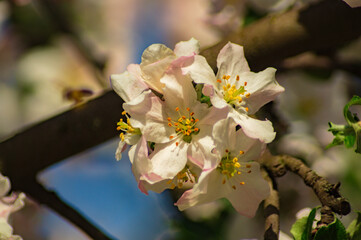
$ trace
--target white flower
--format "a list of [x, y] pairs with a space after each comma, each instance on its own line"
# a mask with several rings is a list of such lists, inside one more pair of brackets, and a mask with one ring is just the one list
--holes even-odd
[[150, 88], [162, 94], [164, 85], [160, 81], [160, 80], [168, 69], [173, 65], [179, 65], [177, 66], [192, 64], [193, 56], [199, 53], [199, 42], [193, 38], [188, 41], [183, 41], [176, 44], [174, 51], [162, 44], [153, 44], [143, 51], [140, 65], [134, 64], [129, 65], [126, 72], [122, 74], [115, 74], [111, 75], [111, 81], [113, 89], [117, 92], [124, 101], [128, 102], [134, 97], [146, 88]]
[[[111, 75], [111, 82], [114, 90], [126, 103], [131, 102], [135, 105], [142, 100], [143, 96], [140, 96], [143, 92], [150, 88], [162, 94], [164, 84], [160, 82], [161, 77], [163, 77], [166, 70], [174, 66], [181, 66], [189, 64], [193, 61], [193, 56], [199, 52], [199, 42], [193, 38], [188, 41], [178, 43], [175, 47], [174, 53], [172, 50], [161, 44], [154, 44], [150, 46], [143, 52], [141, 64], [130, 64], [125, 72], [121, 74], [115, 74]], [[118, 122], [118, 130], [122, 131], [120, 135], [121, 140], [116, 151], [115, 156], [118, 161], [122, 158], [122, 153], [126, 148], [127, 145], [133, 145], [137, 143], [140, 137], [141, 133], [138, 128], [133, 128], [129, 120], [129, 116], [125, 112], [121, 113], [126, 116], [127, 120], [125, 123], [122, 119]]]
[[279, 85], [275, 79], [275, 68], [268, 68], [261, 72], [257, 73], [251, 72], [243, 52], [243, 47], [228, 42], [220, 52], [217, 59], [218, 72], [216, 77], [204, 57], [197, 55], [193, 64], [182, 69], [184, 74], [189, 73], [193, 80], [197, 83], [204, 83], [203, 93], [211, 98], [212, 105], [218, 108], [229, 106], [230, 110], [229, 117], [233, 118], [243, 129], [246, 134], [253, 138], [257, 138], [267, 143], [271, 142], [275, 136], [271, 121], [260, 121], [248, 116], [258, 111], [260, 107], [276, 98], [276, 96], [283, 92], [284, 88]]
[[8, 178], [0, 174], [0, 240], [21, 240], [21, 237], [11, 234], [14, 232], [13, 231], [12, 227], [8, 224], [8, 219], [11, 213], [12, 213], [18, 210], [23, 207], [24, 204], [25, 194], [21, 193], [19, 195], [13, 194], [9, 195], [11, 196], [6, 196], [10, 189], [10, 183]]
[[228, 112], [228, 108], [218, 109], [198, 102], [196, 93], [192, 84], [192, 80], [187, 76], [183, 75], [179, 67], [174, 66], [173, 68], [169, 69], [161, 80], [164, 85], [163, 92], [164, 101], [157, 97], [149, 90], [142, 93], [143, 101], [135, 102], [129, 102], [124, 104], [124, 108], [132, 117], [130, 121], [133, 126], [139, 128], [146, 140], [155, 143], [154, 150], [149, 156], [153, 170], [141, 177], [149, 183], [154, 184], [166, 180], [170, 188], [174, 179], [183, 171], [188, 171], [189, 164], [187, 165], [188, 160], [195, 165], [202, 169], [205, 160], [213, 147], [213, 142], [211, 135], [213, 126], [217, 121], [226, 117]]
[[258, 140], [247, 137], [242, 130], [235, 131], [236, 125], [232, 119], [228, 118], [220, 121], [215, 124], [213, 132], [214, 134], [216, 147], [215, 151], [216, 161], [207, 161], [197, 183], [192, 189], [185, 192], [181, 197], [176, 204], [180, 210], [219, 199], [220, 198], [227, 198], [236, 210], [241, 214], [249, 217], [253, 217], [258, 207], [259, 203], [269, 195], [269, 185], [262, 177], [260, 173], [260, 167], [258, 163], [249, 161], [257, 159], [260, 155], [266, 145]]

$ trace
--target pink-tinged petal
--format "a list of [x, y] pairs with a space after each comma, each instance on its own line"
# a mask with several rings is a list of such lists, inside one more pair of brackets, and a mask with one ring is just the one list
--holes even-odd
[[[202, 120], [201, 118], [199, 121], [199, 125], [208, 125], [213, 127], [214, 124], [218, 121], [222, 119], [226, 118], [229, 112], [229, 108], [230, 107], [226, 106], [222, 108], [219, 108], [211, 107], [207, 109], [208, 111], [206, 115], [203, 114]], [[207, 105], [203, 104], [202, 104], [203, 107]], [[202, 127], [203, 129], [203, 126]]]
[[186, 67], [183, 67], [182, 70], [183, 74], [189, 74], [193, 80], [194, 82], [199, 83], [209, 84], [215, 86], [217, 82], [216, 83], [216, 78], [214, 73], [212, 69], [207, 62], [207, 61], [203, 56], [197, 55], [195, 56], [194, 57], [194, 62], [190, 65]]
[[134, 128], [139, 128], [148, 141], [158, 143], [169, 142], [169, 137], [175, 130], [167, 125], [167, 116], [164, 110], [164, 103], [155, 95], [149, 90], [147, 90], [142, 94], [134, 100], [123, 105], [124, 109], [130, 114], [131, 118], [131, 123]]
[[129, 151], [129, 157], [130, 161], [132, 164], [132, 171], [138, 183], [141, 175], [147, 174], [151, 172], [152, 166], [150, 159], [148, 155], [148, 145], [146, 140], [144, 136], [142, 136], [137, 144], [132, 146]]
[[119, 141], [118, 148], [116, 150], [115, 157], [117, 161], [121, 160], [122, 156], [122, 154], [125, 150], [127, 146], [127, 144], [123, 141]]
[[273, 127], [271, 122], [267, 120], [263, 121], [255, 119], [243, 114], [238, 113], [238, 112], [233, 109], [231, 109], [229, 116], [229, 117], [233, 118], [238, 125], [240, 125], [244, 133], [249, 137], [258, 139], [263, 142], [268, 143], [272, 142], [275, 137], [276, 133], [274, 132]]
[[241, 82], [247, 82], [247, 86], [245, 88], [250, 95], [248, 98], [243, 98], [245, 104], [244, 106], [249, 108], [248, 114], [253, 114], [258, 111], [260, 107], [261, 107], [267, 103], [274, 100], [278, 95], [284, 92], [284, 88], [277, 83], [275, 76], [276, 69], [272, 68], [268, 68], [263, 71], [258, 73], [248, 72], [240, 75]]
[[223, 176], [219, 173], [217, 169], [207, 171], [203, 171], [200, 177], [198, 182], [192, 189], [185, 192], [177, 202], [175, 205], [182, 211], [188, 208], [193, 206], [211, 202], [221, 198], [225, 196], [232, 190], [231, 186], [227, 185], [228, 184], [223, 184]]
[[242, 162], [247, 162], [257, 160], [264, 151], [266, 147], [266, 143], [262, 142], [257, 139], [249, 138], [251, 137], [246, 136], [242, 129], [239, 129], [236, 133], [236, 138], [234, 146], [230, 150], [238, 153], [241, 149], [244, 153], [239, 160]]
[[167, 58], [168, 57], [175, 57], [175, 55], [173, 51], [164, 45], [162, 44], [153, 44], [144, 50], [144, 51], [141, 58], [141, 65], [140, 63], [141, 68], [148, 65], [155, 63]]
[[239, 45], [228, 42], [221, 50], [217, 58], [217, 62], [218, 72], [217, 74], [218, 78], [222, 78], [223, 75], [228, 75], [233, 76], [233, 77], [242, 73], [243, 72], [248, 72], [251, 70], [250, 69], [244, 55], [243, 47]]
[[173, 69], [163, 77], [160, 81], [165, 84], [164, 93], [165, 104], [169, 107], [169, 111], [173, 112], [176, 107], [178, 107], [182, 110], [186, 110], [187, 107], [191, 107], [195, 105], [197, 100], [197, 96], [191, 80], [188, 76], [182, 75], [180, 69]]
[[194, 55], [189, 55], [191, 56], [183, 56], [179, 57], [172, 62], [169, 67], [166, 71], [167, 72], [173, 72], [171, 71], [175, 68], [177, 69], [186, 67], [192, 65], [194, 61]]
[[142, 76], [144, 80], [151, 88], [160, 93], [163, 93], [163, 84], [159, 81], [172, 62], [176, 57], [172, 50], [161, 44], [153, 44], [146, 49], [143, 53], [142, 57], [142, 61], [140, 65], [142, 72]]
[[[152, 173], [153, 173], [159, 176], [163, 179], [173, 179], [185, 166], [187, 162], [187, 153], [189, 144], [181, 140], [176, 139], [168, 143], [160, 144], [156, 144], [154, 151], [151, 155], [152, 169]], [[153, 182], [148, 181], [151, 183]]]
[[197, 54], [199, 53], [200, 46], [199, 41], [193, 38], [189, 39], [191, 40], [186, 41], [182, 41], [176, 44], [174, 51], [174, 53], [178, 56], [187, 56]]
[[2, 197], [0, 203], [0, 219], [2, 218], [7, 220], [10, 214], [20, 209], [24, 206], [24, 201], [26, 197], [24, 193], [17, 194], [13, 193], [10, 196]]
[[226, 148], [233, 156], [238, 156], [240, 151], [245, 152], [237, 159], [241, 162], [245, 162], [252, 161], [258, 159], [265, 148], [266, 144], [262, 142], [257, 139], [248, 137], [243, 131], [242, 128], [236, 131], [236, 127], [237, 123], [231, 118], [228, 118], [223, 120], [218, 121], [214, 126], [212, 134], [215, 142], [216, 148], [216, 152], [218, 152], [218, 158], [222, 158], [222, 156], [225, 152]]
[[111, 81], [112, 87], [117, 94], [126, 102], [130, 101], [141, 94], [144, 91], [149, 87], [143, 82], [138, 79], [132, 74], [127, 71], [123, 72], [125, 73], [119, 74], [115, 74], [111, 75]]
[[167, 189], [168, 189], [172, 186], [169, 183], [169, 179], [163, 180], [163, 179], [158, 181], [152, 180], [155, 183], [150, 183], [151, 180], [141, 180], [138, 186], [142, 192], [148, 194], [148, 191], [152, 191], [158, 193], [160, 193]]
[[[237, 189], [229, 191], [226, 197], [231, 203], [234, 208], [241, 214], [248, 217], [254, 217], [260, 203], [264, 199], [269, 196], [270, 191], [268, 183], [262, 177], [260, 172], [260, 168], [258, 163], [249, 163], [250, 167], [250, 173], [243, 173], [232, 178], [232, 183]], [[242, 182], [243, 184], [239, 184]]]
[[[198, 135], [194, 136], [192, 141], [188, 149], [187, 156], [190, 161], [198, 167], [202, 169], [205, 167], [209, 167], [217, 164], [217, 158], [212, 152], [213, 147], [214, 149], [214, 143], [212, 138], [207, 133], [207, 135], [200, 137]], [[206, 166], [205, 166], [205, 162], [207, 163]], [[199, 135], [201, 134], [200, 132]]]

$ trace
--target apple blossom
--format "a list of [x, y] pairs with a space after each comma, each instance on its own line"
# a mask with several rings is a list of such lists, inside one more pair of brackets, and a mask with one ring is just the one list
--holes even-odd
[[[115, 74], [111, 75], [111, 83], [114, 90], [125, 102], [138, 101], [137, 97], [142, 98], [140, 94], [150, 88], [160, 93], [163, 93], [163, 83], [160, 82], [160, 78], [164, 75], [165, 71], [173, 65], [178, 65], [180, 66], [192, 63], [193, 56], [199, 52], [199, 42], [193, 38], [188, 41], [180, 42], [176, 45], [174, 51], [173, 51], [162, 44], [154, 44], [150, 46], [143, 52], [141, 64], [130, 64], [125, 72], [121, 74]], [[120, 160], [122, 156], [122, 152], [125, 150], [127, 145], [133, 145], [137, 143], [141, 134], [140, 130], [132, 127], [127, 114], [123, 111], [123, 115], [127, 116], [127, 121], [125, 122], [121, 119], [118, 123], [117, 130], [121, 130], [120, 136], [121, 140], [115, 154], [117, 160]]]
[[14, 193], [9, 196], [6, 196], [10, 189], [10, 182], [8, 178], [0, 174], [0, 240], [21, 240], [21, 237], [12, 234], [13, 230], [11, 226], [9, 225], [8, 220], [10, 214], [18, 210], [23, 207], [24, 204], [25, 194], [21, 193], [19, 195], [15, 194]]
[[211, 136], [213, 125], [218, 121], [225, 118], [228, 113], [228, 108], [218, 109], [199, 102], [197, 99], [197, 95], [190, 78], [182, 73], [180, 67], [174, 66], [162, 77], [161, 81], [164, 85], [163, 92], [164, 101], [148, 90], [140, 95], [144, 98], [138, 102], [133, 101], [124, 104], [124, 108], [132, 117], [130, 121], [133, 126], [139, 128], [146, 140], [155, 143], [154, 150], [149, 156], [152, 170], [140, 178], [151, 184], [159, 183], [165, 180], [169, 183], [167, 188], [171, 188], [174, 178], [185, 176], [180, 172], [184, 171], [190, 174], [187, 169], [187, 164], [188, 160], [195, 165], [202, 169], [205, 160], [210, 153], [213, 146], [213, 140]]
[[228, 105], [230, 109], [229, 116], [235, 120], [243, 129], [246, 134], [253, 138], [257, 138], [267, 143], [271, 142], [275, 136], [271, 121], [262, 121], [249, 117], [257, 111], [260, 107], [276, 98], [276, 96], [285, 90], [275, 80], [275, 68], [268, 68], [261, 72], [257, 73], [251, 72], [243, 52], [243, 47], [232, 43], [227, 43], [220, 52], [217, 59], [218, 72], [216, 76], [204, 57], [199, 55], [195, 56], [194, 63], [181, 69], [185, 73], [189, 73], [192, 78], [195, 82], [204, 84], [203, 91], [204, 95], [210, 96], [212, 105], [218, 108], [222, 108]]
[[[115, 74], [111, 75], [111, 80], [114, 90], [126, 101], [130, 101], [130, 99], [124, 99], [122, 95], [127, 93], [127, 91], [135, 92], [135, 90], [142, 90], [144, 86], [152, 89], [162, 94], [164, 85], [160, 81], [166, 71], [170, 68], [172, 64], [179, 63], [183, 64], [188, 59], [193, 59], [194, 55], [198, 54], [199, 50], [199, 42], [193, 38], [189, 39], [191, 40], [179, 42], [175, 47], [174, 51], [162, 44], [153, 44], [144, 50], [142, 55], [140, 64], [131, 64], [127, 67], [127, 71], [122, 74]], [[126, 82], [128, 78], [132, 80], [132, 85]], [[132, 87], [136, 87], [133, 91]]]
[[269, 195], [269, 186], [260, 173], [260, 165], [256, 162], [249, 162], [259, 157], [265, 146], [261, 141], [247, 137], [240, 128], [237, 132], [236, 129], [236, 123], [230, 118], [219, 121], [215, 125], [213, 131], [216, 147], [213, 151], [216, 157], [211, 161], [206, 162], [197, 184], [183, 194], [176, 204], [180, 210], [182, 210], [197, 205], [210, 202], [222, 198], [227, 198], [236, 210], [241, 214], [249, 217], [253, 217], [258, 207], [259, 203]]

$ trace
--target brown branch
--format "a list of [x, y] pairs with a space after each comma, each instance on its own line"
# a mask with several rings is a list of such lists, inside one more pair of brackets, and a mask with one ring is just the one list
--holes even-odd
[[68, 205], [62, 200], [58, 197], [56, 193], [47, 190], [40, 184], [34, 180], [30, 179], [31, 180], [27, 179], [26, 183], [22, 184], [23, 191], [29, 196], [41, 204], [45, 204], [48, 207], [56, 212], [61, 216], [72, 223], [93, 239], [102, 240], [107, 240], [114, 239], [107, 236], [101, 231], [80, 214], [78, 210], [76, 210]]
[[306, 51], [323, 51], [336, 48], [343, 44], [355, 39], [361, 35], [361, 28], [358, 26], [361, 21], [361, 8], [351, 8], [346, 3], [341, 0], [325, 0], [302, 8], [294, 9], [288, 12], [277, 15], [271, 15], [252, 24], [241, 31], [230, 35], [219, 43], [203, 51], [201, 54], [205, 56], [213, 69], [216, 69], [216, 58], [220, 49], [229, 41], [239, 44], [244, 46], [245, 54], [252, 70], [256, 71], [261, 70], [271, 66], [278, 66], [281, 61], [285, 58], [299, 54]]
[[351, 207], [349, 202], [345, 198], [340, 195], [339, 190], [340, 184], [331, 184], [324, 178], [318, 175], [312, 170], [305, 165], [302, 161], [293, 157], [285, 155], [276, 156], [280, 161], [284, 163], [286, 168], [291, 171], [300, 176], [304, 181], [306, 185], [312, 188], [319, 199], [323, 206], [327, 206], [331, 208], [333, 212], [337, 213], [341, 215], [346, 215], [351, 212]]
[[59, 115], [28, 128], [0, 143], [0, 160], [3, 174], [9, 177], [15, 185], [19, 187], [17, 190], [22, 191], [21, 185], [24, 178], [28, 177], [32, 178], [40, 171], [49, 166], [66, 158], [113, 138], [117, 135], [116, 124], [121, 116], [123, 100], [112, 91], [107, 91], [102, 96], [98, 97]]
[[264, 204], [265, 226], [265, 230], [264, 239], [267, 240], [277, 240], [279, 235], [280, 225], [279, 211], [280, 207], [279, 200], [279, 196], [277, 188], [277, 184], [273, 176], [266, 171], [266, 170], [262, 168], [261, 170], [264, 178], [268, 183], [270, 187], [270, 195], [264, 200]]

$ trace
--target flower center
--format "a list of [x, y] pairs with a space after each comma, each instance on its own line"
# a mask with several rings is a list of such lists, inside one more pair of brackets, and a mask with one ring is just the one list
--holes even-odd
[[[192, 135], [194, 134], [198, 134], [200, 130], [196, 125], [199, 120], [199, 119], [194, 117], [194, 112], [191, 112], [189, 107], [187, 108], [186, 109], [188, 113], [186, 117], [186, 115], [181, 115], [179, 107], [176, 107], [175, 110], [178, 113], [179, 117], [178, 119], [174, 120], [169, 117], [167, 118], [169, 127], [173, 127], [175, 130], [175, 134], [177, 135], [171, 135], [168, 139], [172, 139], [178, 136], [182, 136], [182, 138], [185, 142], [190, 143], [192, 139]], [[176, 142], [177, 146], [180, 143]]]
[[[221, 84], [223, 91], [223, 97], [226, 102], [234, 107], [240, 107], [243, 100], [242, 96], [246, 97], [247, 99], [250, 95], [250, 93], [246, 93], [247, 91], [244, 86], [247, 86], [247, 82], [244, 82], [244, 85], [237, 88], [235, 84], [231, 84], [231, 80], [230, 82], [231, 76], [229, 75], [223, 75], [222, 79], [217, 79], [217, 82]], [[240, 78], [238, 74], [235, 79], [234, 83], [240, 81]], [[245, 110], [248, 111], [248, 107], [245, 107]]]
[[[244, 154], [244, 151], [239, 151], [239, 152], [238, 156], [234, 157], [228, 149], [225, 149], [225, 154], [222, 158], [217, 168], [223, 176], [222, 184], [225, 184], [227, 180], [228, 180], [232, 179], [235, 175], [240, 175], [243, 173], [251, 173], [251, 169], [250, 171], [251, 165], [249, 164], [243, 164], [239, 163], [238, 158], [239, 157]], [[236, 185], [232, 185], [232, 189], [236, 189]], [[240, 182], [239, 185], [243, 185], [246, 183], [244, 182]]]
[[118, 131], [122, 131], [119, 136], [123, 142], [125, 138], [126, 133], [127, 134], [138, 135], [142, 134], [141, 133], [139, 128], [133, 128], [131, 124], [130, 123], [130, 118], [126, 111], [124, 111], [123, 110], [122, 115], [125, 115], [127, 119], [126, 124], [121, 118], [120, 120], [117, 124], [117, 129]]
[[180, 188], [181, 188], [185, 185], [184, 184], [189, 182], [193, 184], [194, 183], [195, 183], [197, 176], [190, 170], [189, 166], [186, 165], [183, 170], [182, 170], [172, 179], [167, 182], [167, 184], [171, 184], [170, 189], [174, 189], [175, 187]]

